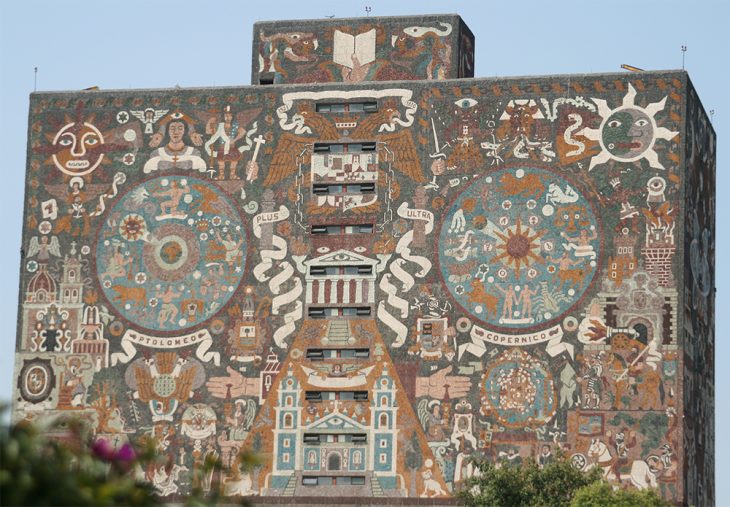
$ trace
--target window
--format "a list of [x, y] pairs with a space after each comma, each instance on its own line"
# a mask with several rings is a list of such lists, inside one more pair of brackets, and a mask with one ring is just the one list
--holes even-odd
[[[379, 420], [379, 427], [382, 428], [387, 428], [388, 426], [388, 418], [387, 414], [381, 414]], [[383, 446], [384, 441], [385, 440], [381, 441], [381, 446]]]
[[306, 391], [305, 395], [305, 399], [306, 401], [317, 402], [322, 401], [322, 393], [318, 391]]
[[306, 486], [314, 486], [318, 485], [318, 477], [307, 476], [303, 476], [302, 480], [302, 484]]
[[325, 308], [316, 308], [310, 307], [308, 310], [308, 316], [311, 318], [324, 318], [325, 316]]
[[293, 419], [292, 414], [285, 414], [283, 420], [283, 424], [284, 428], [292, 428], [293, 424]]
[[351, 113], [368, 112], [376, 112], [378, 109], [378, 104], [374, 101], [370, 101], [366, 102], [336, 103], [320, 103], [316, 104], [316, 111], [319, 113], [343, 113], [347, 112]]
[[264, 72], [266, 73], [261, 73], [259, 79], [259, 84], [262, 85], [272, 85], [274, 82], [274, 73], [272, 72]]
[[290, 459], [290, 454], [288, 453], [284, 453], [282, 456], [282, 462], [285, 463], [289, 463]]
[[318, 445], [320, 442], [320, 435], [316, 434], [304, 434], [303, 440], [304, 444], [311, 445]]
[[308, 349], [306, 353], [306, 359], [315, 361], [324, 359], [324, 351], [321, 349]]
[[379, 456], [379, 461], [382, 465], [383, 464], [387, 463], [387, 454], [385, 453], [380, 453]]

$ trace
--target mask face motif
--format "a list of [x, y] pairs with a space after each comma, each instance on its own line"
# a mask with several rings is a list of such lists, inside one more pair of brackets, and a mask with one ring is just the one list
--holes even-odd
[[616, 112], [608, 118], [603, 128], [602, 137], [603, 143], [607, 150], [618, 159], [632, 159], [640, 155], [650, 147], [653, 140], [654, 135], [651, 119], [643, 112], [637, 109], [625, 109]]
[[104, 143], [103, 135], [95, 126], [89, 123], [73, 123], [66, 124], [56, 135], [52, 144], [58, 151], [51, 156], [57, 168], [65, 174], [73, 176], [82, 176], [90, 173], [96, 169], [103, 159], [104, 155], [101, 148]]

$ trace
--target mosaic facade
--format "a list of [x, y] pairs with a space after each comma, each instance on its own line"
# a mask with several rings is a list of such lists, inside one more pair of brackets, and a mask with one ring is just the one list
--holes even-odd
[[[469, 458], [480, 455], [499, 463], [518, 463], [531, 456], [544, 465], [561, 449], [579, 469], [599, 467], [608, 480], [635, 488], [655, 488], [670, 501], [706, 505], [714, 503], [714, 133], [685, 72], [494, 79], [443, 79], [471, 75], [473, 39], [458, 17], [442, 17], [319, 22], [256, 24], [253, 79], [291, 84], [234, 88], [34, 93], [31, 98], [14, 408], [15, 419], [75, 414], [116, 443], [152, 437], [168, 462], [140, 472], [165, 496], [185, 495], [207, 455], [220, 456], [230, 471], [201, 479], [204, 491], [219, 486], [225, 495], [447, 498], [475, 471]], [[237, 470], [237, 452], [246, 447], [267, 458], [250, 473]], [[340, 55], [350, 37], [364, 49], [350, 49], [350, 68]], [[419, 62], [406, 76], [399, 60]]]

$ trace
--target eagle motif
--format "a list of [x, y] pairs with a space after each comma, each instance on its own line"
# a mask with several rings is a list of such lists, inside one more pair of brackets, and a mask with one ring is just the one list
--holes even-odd
[[[291, 120], [305, 127], [312, 135], [299, 135], [289, 132], [282, 133], [278, 142], [264, 183], [267, 187], [286, 179], [297, 171], [299, 158], [303, 164], [311, 164], [311, 145], [315, 142], [341, 142], [344, 138], [335, 121], [345, 123], [355, 122], [357, 119], [344, 112], [345, 116], [326, 116], [317, 112], [313, 101], [302, 101], [297, 104], [297, 111]], [[347, 139], [355, 142], [376, 139], [378, 143], [378, 151], [384, 156], [386, 150], [393, 153], [393, 168], [418, 183], [426, 182], [421, 168], [417, 150], [411, 134], [406, 128], [391, 132], [379, 132], [381, 126], [391, 124], [393, 120], [401, 116], [395, 100], [387, 99], [381, 105], [377, 112], [369, 113], [357, 122], [357, 126], [347, 134]]]

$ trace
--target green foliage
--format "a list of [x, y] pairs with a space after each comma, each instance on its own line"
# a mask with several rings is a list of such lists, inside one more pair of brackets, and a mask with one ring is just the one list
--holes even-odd
[[642, 446], [642, 454], [648, 454], [653, 449], [659, 448], [668, 430], [668, 418], [666, 414], [649, 412], [640, 420], [640, 431], [645, 437]]
[[540, 468], [534, 460], [527, 460], [522, 466], [511, 466], [504, 464], [498, 467], [488, 462], [478, 462], [477, 466], [480, 472], [478, 476], [468, 479], [457, 495], [468, 506], [503, 506], [508, 505], [514, 507], [568, 507], [576, 491], [585, 486], [600, 481], [601, 471], [595, 468], [588, 472], [582, 472], [573, 467], [568, 459], [558, 456], [554, 461]]
[[[73, 421], [42, 425], [22, 423], [3, 429], [0, 435], [0, 488], [3, 505], [70, 506], [112, 506], [116, 505], [143, 506], [157, 505], [153, 485], [135, 479], [135, 473], [129, 473], [140, 458], [115, 462], [109, 462], [91, 453], [85, 430], [80, 423]], [[64, 441], [48, 438], [46, 434], [64, 432]]]
[[570, 504], [570, 507], [668, 507], [672, 505], [665, 501], [657, 494], [656, 490], [615, 490], [613, 486], [603, 481], [597, 481], [576, 491]]
[[[155, 456], [155, 441], [149, 440], [142, 446], [123, 445], [116, 449], [104, 439], [94, 439], [85, 425], [74, 419], [57, 418], [52, 422], [37, 424], [22, 422], [13, 426], [0, 428], [0, 505], [101, 507], [108, 506], [151, 506], [164, 505], [151, 483], [144, 482], [142, 470], [152, 463], [164, 463], [168, 456]], [[187, 507], [216, 505], [220, 497], [220, 488], [214, 484], [209, 495], [205, 496], [199, 487], [195, 487], [192, 494], [184, 500]], [[223, 470], [218, 459], [208, 459], [193, 480], [193, 484], [201, 484], [203, 474]], [[250, 470], [258, 463], [254, 454], [242, 452], [237, 461], [237, 472]], [[227, 504], [234, 504], [230, 499], [226, 499]], [[240, 500], [242, 506], [246, 501]]]

